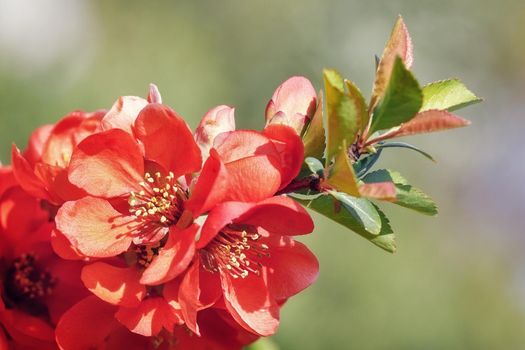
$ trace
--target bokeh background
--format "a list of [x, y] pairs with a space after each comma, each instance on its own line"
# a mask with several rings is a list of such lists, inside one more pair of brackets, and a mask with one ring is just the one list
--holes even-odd
[[11, 142], [23, 147], [32, 129], [44, 123], [53, 122], [71, 110], [109, 108], [119, 95], [145, 95], [150, 81], [159, 85], [165, 102], [185, 117], [193, 128], [207, 109], [219, 104], [235, 105], [238, 128], [262, 128], [264, 107], [276, 87], [291, 75], [306, 75], [320, 89], [322, 67], [335, 67], [367, 92], [371, 90], [375, 54], [380, 54], [398, 13], [404, 16], [415, 45], [415, 72], [421, 83], [457, 76], [486, 101], [458, 113], [474, 122], [470, 128], [410, 139], [438, 159], [438, 165], [406, 150], [386, 151], [381, 165], [398, 169], [404, 176], [433, 196], [440, 206], [439, 217], [427, 217], [389, 205], [383, 205], [398, 235], [398, 252], [391, 256], [360, 237], [316, 215], [316, 233], [305, 239], [321, 262], [321, 276], [315, 285], [289, 302], [282, 312], [282, 326], [273, 340], [282, 349], [523, 349], [525, 345], [525, 235], [523, 220], [525, 212], [525, 88], [525, 1], [455, 0], [428, 1], [412, 0], [356, 1], [347, 0], [175, 1], [0, 0], [0, 160], [8, 162]]

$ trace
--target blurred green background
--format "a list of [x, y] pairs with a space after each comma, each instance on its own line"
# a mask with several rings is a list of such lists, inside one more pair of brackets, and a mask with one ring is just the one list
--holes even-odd
[[380, 54], [398, 13], [403, 15], [415, 43], [415, 72], [421, 83], [458, 76], [486, 102], [463, 110], [459, 114], [474, 121], [470, 128], [412, 138], [411, 142], [432, 153], [438, 161], [437, 165], [410, 151], [389, 151], [380, 165], [394, 168], [434, 197], [440, 206], [440, 215], [432, 218], [382, 204], [398, 234], [398, 252], [392, 256], [354, 234], [316, 215], [317, 231], [306, 240], [321, 262], [321, 276], [313, 287], [291, 300], [282, 312], [282, 325], [274, 340], [281, 349], [521, 349], [525, 348], [525, 240], [522, 219], [525, 212], [524, 113], [525, 2], [521, 0], [418, 1], [414, 0], [354, 1], [337, 0], [255, 1], [140, 1], [0, 0], [0, 160], [8, 163], [10, 146], [13, 141], [23, 148], [32, 129], [44, 123], [53, 122], [71, 110], [109, 108], [119, 95], [146, 95], [148, 83], [155, 82], [163, 94], [164, 102], [182, 114], [193, 128], [208, 109], [220, 103], [235, 106], [238, 128], [262, 128], [264, 107], [276, 87], [291, 75], [306, 75], [320, 89], [322, 67], [334, 67], [359, 85], [365, 93], [371, 90], [375, 54]]

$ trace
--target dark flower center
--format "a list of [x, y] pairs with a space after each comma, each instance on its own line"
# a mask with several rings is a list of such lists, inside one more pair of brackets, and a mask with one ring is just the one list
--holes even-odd
[[55, 278], [51, 275], [49, 271], [43, 270], [37, 265], [37, 260], [33, 254], [23, 254], [12, 261], [11, 265], [7, 268], [4, 284], [4, 300], [9, 308], [16, 305], [32, 314], [41, 314], [47, 312], [45, 305], [43, 303], [43, 299], [52, 294], [57, 282]]
[[174, 174], [170, 172], [168, 176], [162, 176], [160, 172], [156, 172], [153, 177], [150, 173], [146, 173], [144, 177], [145, 181], [140, 183], [142, 190], [138, 192], [131, 192], [128, 200], [130, 213], [142, 221], [147, 222], [152, 222], [167, 227], [171, 225], [176, 224], [183, 211], [183, 206], [188, 197], [186, 193], [181, 187], [174, 177]]
[[204, 268], [211, 272], [216, 272], [221, 271], [229, 273], [234, 278], [245, 278], [251, 273], [259, 276], [263, 266], [260, 261], [264, 257], [269, 257], [268, 248], [266, 244], [258, 242], [261, 237], [253, 226], [245, 225], [228, 225], [219, 232], [214, 238], [200, 253], [201, 262]]

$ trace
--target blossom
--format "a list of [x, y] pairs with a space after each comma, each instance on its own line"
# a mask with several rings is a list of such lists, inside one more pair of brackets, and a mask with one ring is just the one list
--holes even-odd
[[280, 85], [275, 91], [271, 99], [267, 105], [265, 115], [267, 125], [276, 124], [282, 124], [290, 126], [300, 134], [313, 116], [316, 109], [316, 92], [311, 83], [307, 78], [299, 76], [295, 76], [290, 78]]
[[54, 349], [54, 326], [63, 313], [72, 305], [87, 294], [81, 283], [79, 276], [81, 263], [72, 261], [64, 262], [52, 252], [50, 241], [50, 234], [54, 224], [48, 221], [48, 213], [40, 207], [40, 202], [26, 193], [19, 186], [12, 186], [0, 196], [0, 278], [2, 282], [0, 287], [0, 342], [4, 348], [11, 347], [30, 349]]
[[105, 112], [101, 111], [90, 113], [75, 111], [63, 117], [56, 125], [46, 125], [39, 128], [32, 133], [27, 148], [23, 154], [14, 144], [12, 148], [12, 164], [14, 175], [22, 188], [37, 198], [44, 199], [52, 205], [57, 206], [68, 200], [81, 198], [86, 193], [69, 182], [67, 174], [69, 164], [74, 147], [87, 136], [96, 131]]
[[275, 332], [279, 322], [279, 310], [282, 303], [314, 282], [318, 274], [318, 263], [314, 255], [302, 244], [293, 240], [290, 236], [310, 233], [313, 229], [313, 223], [307, 212], [292, 199], [282, 196], [276, 196], [255, 203], [239, 202], [224, 202], [211, 210], [203, 226], [196, 246], [197, 253], [180, 286], [179, 300], [186, 325], [196, 333], [200, 334], [199, 311], [223, 303], [225, 308], [237, 323], [247, 330], [257, 335], [268, 336]]
[[206, 113], [201, 120], [195, 132], [195, 140], [201, 149], [203, 157], [207, 157], [210, 150], [213, 146], [215, 138], [221, 134], [227, 132], [234, 131], [235, 127], [234, 108], [225, 105], [221, 105], [213, 108]]
[[[67, 350], [72, 349], [108, 349], [123, 348], [132, 350], [161, 349], [183, 350], [187, 349], [204, 350], [212, 349], [221, 350], [240, 350], [246, 345], [256, 340], [258, 337], [246, 331], [237, 325], [226, 311], [218, 309], [210, 309], [199, 313], [199, 320], [203, 337], [198, 337], [190, 332], [185, 326], [175, 326], [172, 332], [162, 331], [152, 337], [147, 337], [131, 332], [116, 321], [114, 316], [117, 311], [117, 307], [106, 303], [94, 296], [89, 296], [78, 303], [65, 313], [56, 328], [56, 336], [57, 342], [61, 349]], [[156, 313], [149, 316], [153, 324], [160, 324], [162, 316]], [[98, 325], [95, 327], [84, 327], [85, 323]]]

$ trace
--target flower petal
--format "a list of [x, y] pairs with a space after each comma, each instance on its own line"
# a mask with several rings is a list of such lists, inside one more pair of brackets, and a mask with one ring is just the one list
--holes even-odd
[[12, 149], [12, 163], [14, 175], [16, 179], [22, 188], [29, 193], [34, 196], [41, 199], [45, 199], [53, 202], [42, 180], [38, 178], [35, 174], [33, 169], [28, 162], [20, 153], [19, 149], [13, 144]]
[[271, 258], [266, 260], [265, 265], [268, 270], [268, 286], [272, 297], [278, 301], [285, 300], [300, 292], [315, 282], [319, 273], [319, 264], [314, 254], [303, 244], [288, 237], [282, 237], [279, 244], [269, 244]]
[[94, 296], [89, 296], [75, 305], [64, 314], [58, 323], [56, 329], [56, 339], [59, 346], [62, 350], [85, 349], [99, 349], [110, 333], [120, 326], [114, 317], [117, 307], [107, 303]]
[[216, 206], [209, 214], [202, 228], [200, 236], [197, 244], [197, 248], [202, 248], [208, 244], [222, 228], [231, 223], [237, 218], [254, 207], [255, 203], [233, 202], [227, 202]]
[[67, 202], [60, 208], [55, 219], [57, 227], [82, 254], [93, 257], [108, 257], [115, 256], [127, 250], [133, 240], [129, 234], [130, 230], [129, 226], [134, 218], [123, 216], [120, 212], [116, 211], [107, 200], [88, 196], [77, 201]]
[[209, 110], [202, 118], [194, 134], [195, 139], [201, 150], [204, 157], [206, 157], [214, 143], [215, 138], [220, 134], [226, 132], [234, 131], [235, 127], [234, 108], [224, 105], [220, 105]]
[[274, 234], [283, 235], [300, 235], [309, 233], [313, 231], [314, 227], [313, 221], [308, 213], [304, 208], [291, 198], [284, 196], [277, 196], [261, 201], [248, 210], [237, 217], [233, 221], [237, 223], [249, 224], [257, 227], [261, 227]]
[[108, 198], [126, 195], [135, 190], [140, 190], [139, 183], [143, 180], [144, 170], [144, 160], [139, 146], [132, 136], [119, 129], [114, 129], [87, 137], [78, 145], [73, 154], [69, 167], [69, 179], [71, 183], [83, 189], [91, 195]]
[[38, 128], [31, 134], [27, 147], [24, 152], [23, 156], [28, 162], [33, 167], [37, 162], [41, 160], [44, 147], [47, 140], [54, 126], [55, 125], [49, 124], [50, 125], [45, 125]]
[[131, 267], [118, 267], [102, 262], [96, 262], [86, 266], [82, 269], [81, 278], [86, 288], [101, 299], [111, 304], [116, 305], [131, 307], [139, 305], [146, 294], [146, 290], [145, 286], [139, 283], [140, 273], [138, 269]]
[[132, 134], [132, 127], [139, 113], [148, 103], [145, 99], [135, 96], [120, 96], [110, 109], [102, 119], [102, 130], [108, 130], [117, 128], [125, 131], [130, 134]]
[[115, 316], [120, 322], [133, 332], [145, 336], [155, 336], [164, 328], [171, 332], [174, 326], [182, 323], [180, 316], [176, 313], [162, 297], [149, 297], [151, 298], [144, 299], [138, 307], [130, 308], [120, 307]]
[[264, 276], [257, 276], [253, 274], [249, 274], [247, 278], [232, 278], [227, 274], [221, 274], [222, 287], [224, 291], [224, 299], [226, 307], [236, 321], [246, 329], [262, 336], [269, 336], [275, 333], [279, 324], [279, 307], [270, 297], [267, 284]]
[[317, 93], [309, 80], [302, 76], [294, 76], [282, 83], [275, 91], [272, 97], [274, 113], [272, 115], [266, 114], [267, 121], [275, 114], [280, 111], [291, 117], [297, 114], [308, 115], [312, 115], [315, 110]]
[[54, 252], [61, 258], [67, 260], [83, 260], [87, 258], [77, 249], [72, 245], [68, 238], [63, 235], [58, 229], [53, 229], [51, 235], [50, 242]]
[[298, 175], [304, 160], [304, 145], [299, 135], [289, 126], [277, 124], [266, 126], [264, 134], [273, 140], [277, 150], [279, 152], [281, 163], [281, 184], [280, 189], [284, 188], [287, 185]]
[[194, 140], [192, 133], [185, 121], [171, 109], [163, 105], [152, 103], [144, 108], [140, 113], [135, 123], [134, 132], [135, 136], [143, 143], [145, 151], [145, 155], [147, 159], [152, 160], [162, 165], [167, 170], [173, 172], [176, 178], [182, 175], [193, 173], [200, 169], [202, 160], [199, 148]]
[[200, 335], [199, 325], [197, 323], [197, 312], [213, 305], [219, 299], [222, 294], [219, 277], [217, 274], [213, 274], [202, 269], [200, 265], [200, 261], [197, 257], [192, 266], [187, 271], [178, 291], [178, 297], [185, 323], [188, 328], [198, 335]]
[[194, 217], [198, 217], [199, 215], [208, 211], [225, 198], [228, 187], [229, 179], [225, 164], [221, 160], [215, 149], [211, 149], [209, 158], [205, 162], [201, 172], [191, 194], [190, 198], [185, 204], [185, 208], [192, 211]]
[[165, 245], [159, 250], [159, 255], [154, 258], [149, 266], [144, 271], [139, 283], [150, 285], [158, 285], [166, 282], [174, 278], [186, 269], [193, 258], [195, 251], [195, 237], [199, 227], [197, 224], [193, 224], [185, 230], [180, 230], [175, 227], [171, 227], [168, 239]]

